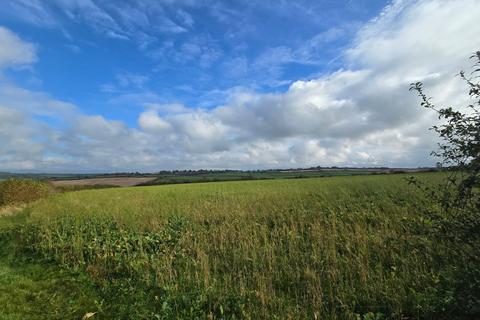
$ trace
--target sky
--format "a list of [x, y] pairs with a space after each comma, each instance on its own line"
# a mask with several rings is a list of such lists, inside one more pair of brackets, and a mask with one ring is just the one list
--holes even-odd
[[470, 69], [469, 55], [480, 49], [480, 1], [476, 0], [344, 0], [285, 1], [281, 0], [118, 0], [3, 0], [0, 12], [0, 171], [21, 172], [87, 172], [154, 171], [176, 169], [253, 169], [322, 166], [375, 166], [406, 167], [433, 166], [437, 160], [429, 155], [439, 141], [430, 128], [438, 120], [434, 113], [420, 107], [418, 97], [408, 90], [411, 82], [422, 81], [428, 93], [438, 105], [459, 106], [468, 104], [467, 88], [458, 77], [458, 71]]

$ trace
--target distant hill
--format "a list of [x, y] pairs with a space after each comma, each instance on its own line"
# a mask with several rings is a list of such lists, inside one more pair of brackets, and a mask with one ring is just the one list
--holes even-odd
[[359, 174], [386, 173], [409, 173], [430, 171], [434, 171], [437, 169], [428, 167], [416, 168], [399, 168], [377, 167], [321, 167], [300, 168], [267, 169], [257, 170], [241, 170], [219, 169], [178, 170], [164, 170], [150, 173], [132, 172], [101, 173], [22, 173], [0, 172], [0, 180], [12, 178], [48, 180], [71, 180], [101, 178], [122, 178], [126, 177], [149, 178], [157, 178], [177, 176], [187, 177], [198, 176], [220, 176], [225, 175], [256, 176], [285, 174], [287, 173], [291, 174], [319, 173], [341, 173], [350, 174], [355, 173]]

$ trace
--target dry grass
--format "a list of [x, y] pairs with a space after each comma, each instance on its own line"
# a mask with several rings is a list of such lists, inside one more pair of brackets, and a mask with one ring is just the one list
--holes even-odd
[[19, 212], [25, 208], [25, 205], [6, 205], [8, 206], [4, 206], [0, 207], [0, 217], [4, 217], [13, 215]]

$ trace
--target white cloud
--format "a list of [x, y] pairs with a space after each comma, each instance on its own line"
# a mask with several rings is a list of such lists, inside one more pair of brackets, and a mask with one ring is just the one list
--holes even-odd
[[[477, 19], [480, 15], [480, 2], [472, 0], [454, 1], [426, 0], [422, 1], [396, 1], [384, 10], [381, 15], [364, 26], [344, 55], [344, 69], [309, 80], [295, 81], [285, 92], [267, 94], [241, 90], [232, 90], [225, 104], [209, 109], [191, 109], [179, 104], [157, 104], [160, 99], [155, 93], [128, 97], [147, 108], [138, 116], [136, 128], [96, 115], [84, 115], [73, 105], [56, 100], [41, 92], [34, 92], [4, 84], [0, 85], [0, 122], [11, 123], [13, 127], [1, 127], [0, 138], [8, 150], [0, 160], [0, 169], [10, 169], [16, 160], [19, 168], [62, 171], [97, 170], [155, 170], [165, 168], [230, 168], [291, 167], [315, 165], [368, 165], [411, 166], [431, 164], [436, 161], [428, 158], [429, 151], [436, 147], [434, 134], [426, 129], [435, 121], [435, 115], [419, 107], [419, 101], [408, 90], [410, 82], [422, 80], [429, 92], [437, 101], [451, 105], [464, 102], [466, 95], [462, 82], [453, 76], [462, 68], [469, 67], [468, 55], [480, 48], [478, 40], [480, 29]], [[201, 60], [204, 43], [193, 41], [191, 46], [184, 52]], [[290, 53], [285, 51], [278, 53], [287, 60]], [[35, 58], [24, 58], [22, 63], [32, 63]], [[127, 78], [126, 83], [135, 85], [134, 78]], [[43, 117], [52, 118], [56, 121], [45, 121]], [[13, 64], [7, 57], [8, 64]]]
[[112, 38], [129, 40], [128, 36], [114, 18], [108, 11], [101, 7], [91, 0], [56, 0], [57, 6], [62, 9], [67, 17], [75, 21], [84, 23], [93, 28], [100, 33]]
[[346, 56], [351, 63], [358, 66], [375, 67], [377, 71], [384, 73], [386, 77], [391, 77], [405, 74], [404, 70], [408, 70], [408, 76], [420, 78], [425, 77], [433, 73], [441, 73], [450, 77], [458, 73], [458, 68], [466, 65], [465, 57], [480, 47], [479, 34], [479, 28], [474, 19], [480, 15], [480, 4], [475, 0], [467, 0], [457, 1], [449, 0], [447, 1], [423, 1], [418, 4], [411, 1], [397, 1], [386, 9], [379, 17], [368, 24], [360, 31], [355, 44], [351, 49], [347, 50]]
[[191, 111], [191, 109], [187, 108], [185, 105], [178, 103], [161, 104], [157, 103], [145, 103], [144, 106], [146, 108], [155, 110], [157, 112], [164, 114], [174, 114], [187, 113]]
[[14, 86], [8, 83], [0, 83], [0, 105], [19, 111], [23, 112], [31, 116], [48, 117], [55, 117], [63, 120], [67, 120], [78, 111], [75, 105], [65, 102], [56, 100], [52, 98], [46, 93], [33, 91], [28, 90]]
[[148, 110], [148, 111], [141, 113], [139, 117], [138, 122], [140, 128], [147, 132], [154, 134], [161, 134], [171, 129], [171, 127], [169, 123], [161, 118], [159, 116], [157, 112], [153, 110]]
[[28, 65], [34, 63], [37, 59], [35, 46], [33, 44], [25, 42], [19, 38], [16, 34], [5, 28], [0, 26], [0, 69], [7, 66], [19, 66]]
[[0, 105], [0, 134], [0, 143], [1, 147], [0, 158], [0, 162], [2, 169], [35, 169], [35, 161], [41, 161], [43, 152], [45, 148], [42, 143], [34, 141], [35, 136], [40, 133], [40, 128], [26, 115], [21, 112], [4, 107]]

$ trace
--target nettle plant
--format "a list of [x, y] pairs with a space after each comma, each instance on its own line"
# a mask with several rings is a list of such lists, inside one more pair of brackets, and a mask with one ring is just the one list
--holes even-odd
[[[474, 62], [473, 71], [467, 74], [463, 70], [458, 74], [468, 87], [468, 93], [471, 103], [461, 111], [457, 108], [436, 106], [425, 93], [421, 82], [412, 83], [409, 90], [417, 92], [421, 100], [421, 106], [436, 112], [442, 124], [431, 127], [438, 134], [441, 141], [438, 150], [431, 153], [442, 160], [438, 166], [449, 174], [446, 182], [436, 188], [422, 186], [434, 199], [438, 201], [446, 215], [441, 225], [446, 234], [467, 242], [474, 241], [479, 238], [480, 230], [480, 194], [479, 190], [480, 182], [480, 78], [480, 50], [470, 57]], [[418, 181], [411, 179], [411, 183], [419, 185]]]

